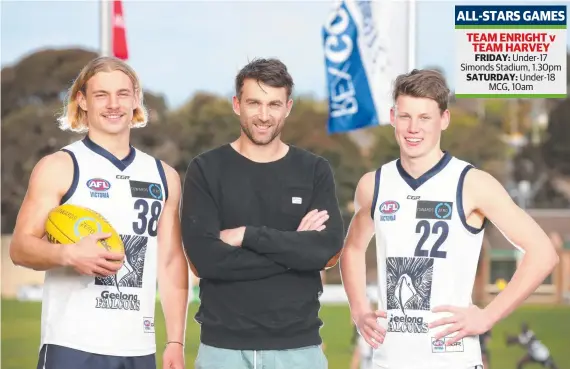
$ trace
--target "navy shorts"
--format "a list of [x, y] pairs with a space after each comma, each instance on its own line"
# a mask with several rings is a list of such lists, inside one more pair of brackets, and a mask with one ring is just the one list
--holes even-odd
[[156, 360], [154, 354], [142, 356], [128, 357], [123, 357], [94, 354], [57, 345], [47, 344], [42, 347], [39, 356], [37, 369], [131, 369], [156, 369]]

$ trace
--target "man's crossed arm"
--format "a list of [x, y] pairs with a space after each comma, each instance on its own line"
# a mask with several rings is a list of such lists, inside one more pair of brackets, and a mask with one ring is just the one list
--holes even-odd
[[319, 271], [334, 266], [339, 259], [343, 244], [344, 229], [335, 189], [334, 176], [328, 163], [322, 158], [317, 165], [312, 201], [309, 212], [305, 215], [296, 231], [282, 231], [263, 226], [261, 227], [245, 226], [222, 231], [221, 238], [230, 245], [253, 251], [293, 270], [306, 271]]
[[195, 160], [189, 166], [185, 179], [181, 213], [182, 230], [184, 245], [194, 273], [201, 278], [223, 280], [250, 280], [263, 278], [282, 273], [290, 269], [303, 271], [320, 270], [335, 264], [342, 250], [343, 226], [335, 191], [333, 173], [327, 162], [323, 160], [319, 163], [315, 187], [315, 193], [310, 212], [304, 217], [296, 231], [281, 231], [265, 227], [244, 226], [221, 231], [217, 207], [209, 191], [207, 182], [203, 175], [199, 161]]

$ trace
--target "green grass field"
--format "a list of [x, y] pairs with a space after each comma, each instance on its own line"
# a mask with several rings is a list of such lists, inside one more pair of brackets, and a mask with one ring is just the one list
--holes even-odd
[[[525, 353], [520, 347], [505, 347], [505, 335], [517, 333], [521, 322], [526, 321], [551, 351], [560, 369], [570, 369], [570, 339], [568, 333], [570, 325], [570, 306], [526, 306], [519, 309], [512, 315], [494, 328], [490, 344], [492, 369], [515, 369], [517, 360]], [[2, 300], [1, 337], [1, 369], [31, 369], [36, 367], [40, 322], [40, 303]], [[352, 333], [348, 308], [344, 306], [324, 306], [321, 311], [321, 317], [325, 323], [322, 330], [330, 369], [348, 369], [352, 351], [350, 340]], [[194, 304], [190, 306], [186, 343], [186, 360], [188, 369], [192, 368], [197, 351], [199, 334], [199, 327], [192, 318], [198, 306]], [[161, 308], [157, 304], [157, 317], [155, 321], [159, 351], [158, 356], [159, 364], [161, 361], [161, 352], [165, 337], [163, 318]], [[537, 365], [529, 365], [527, 369], [541, 368]]]

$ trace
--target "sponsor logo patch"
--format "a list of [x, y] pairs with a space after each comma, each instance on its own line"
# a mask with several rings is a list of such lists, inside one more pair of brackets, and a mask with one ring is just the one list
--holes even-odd
[[447, 220], [451, 219], [453, 207], [453, 202], [429, 201], [422, 200], [417, 202], [416, 217], [418, 219], [426, 219]]
[[451, 337], [443, 338], [438, 340], [433, 337], [431, 339], [432, 353], [456, 352], [464, 352], [464, 348], [463, 339], [462, 339], [455, 343], [449, 344], [449, 340], [453, 339]]
[[445, 352], [445, 341], [442, 339], [436, 339], [433, 337], [431, 338], [432, 344], [432, 352], [434, 353]]
[[150, 317], [144, 317], [143, 320], [143, 327], [144, 333], [155, 333], [154, 324], [154, 318]]
[[141, 198], [157, 200], [163, 200], [163, 193], [162, 188], [160, 184], [147, 182], [138, 181], [130, 180], [130, 184], [131, 192], [132, 196], [136, 198]]

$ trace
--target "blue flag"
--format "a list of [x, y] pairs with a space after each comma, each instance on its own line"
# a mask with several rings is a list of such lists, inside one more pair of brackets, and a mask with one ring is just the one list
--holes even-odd
[[[323, 42], [328, 96], [329, 112], [327, 127], [329, 134], [347, 132], [390, 122], [391, 92], [392, 83], [397, 73], [406, 73], [408, 66], [406, 23], [406, 9], [400, 5], [389, 2], [378, 2], [347, 0], [341, 0], [335, 5], [323, 27]], [[392, 23], [391, 18], [404, 15], [404, 19], [396, 17]], [[404, 27], [403, 33], [399, 28]]]

